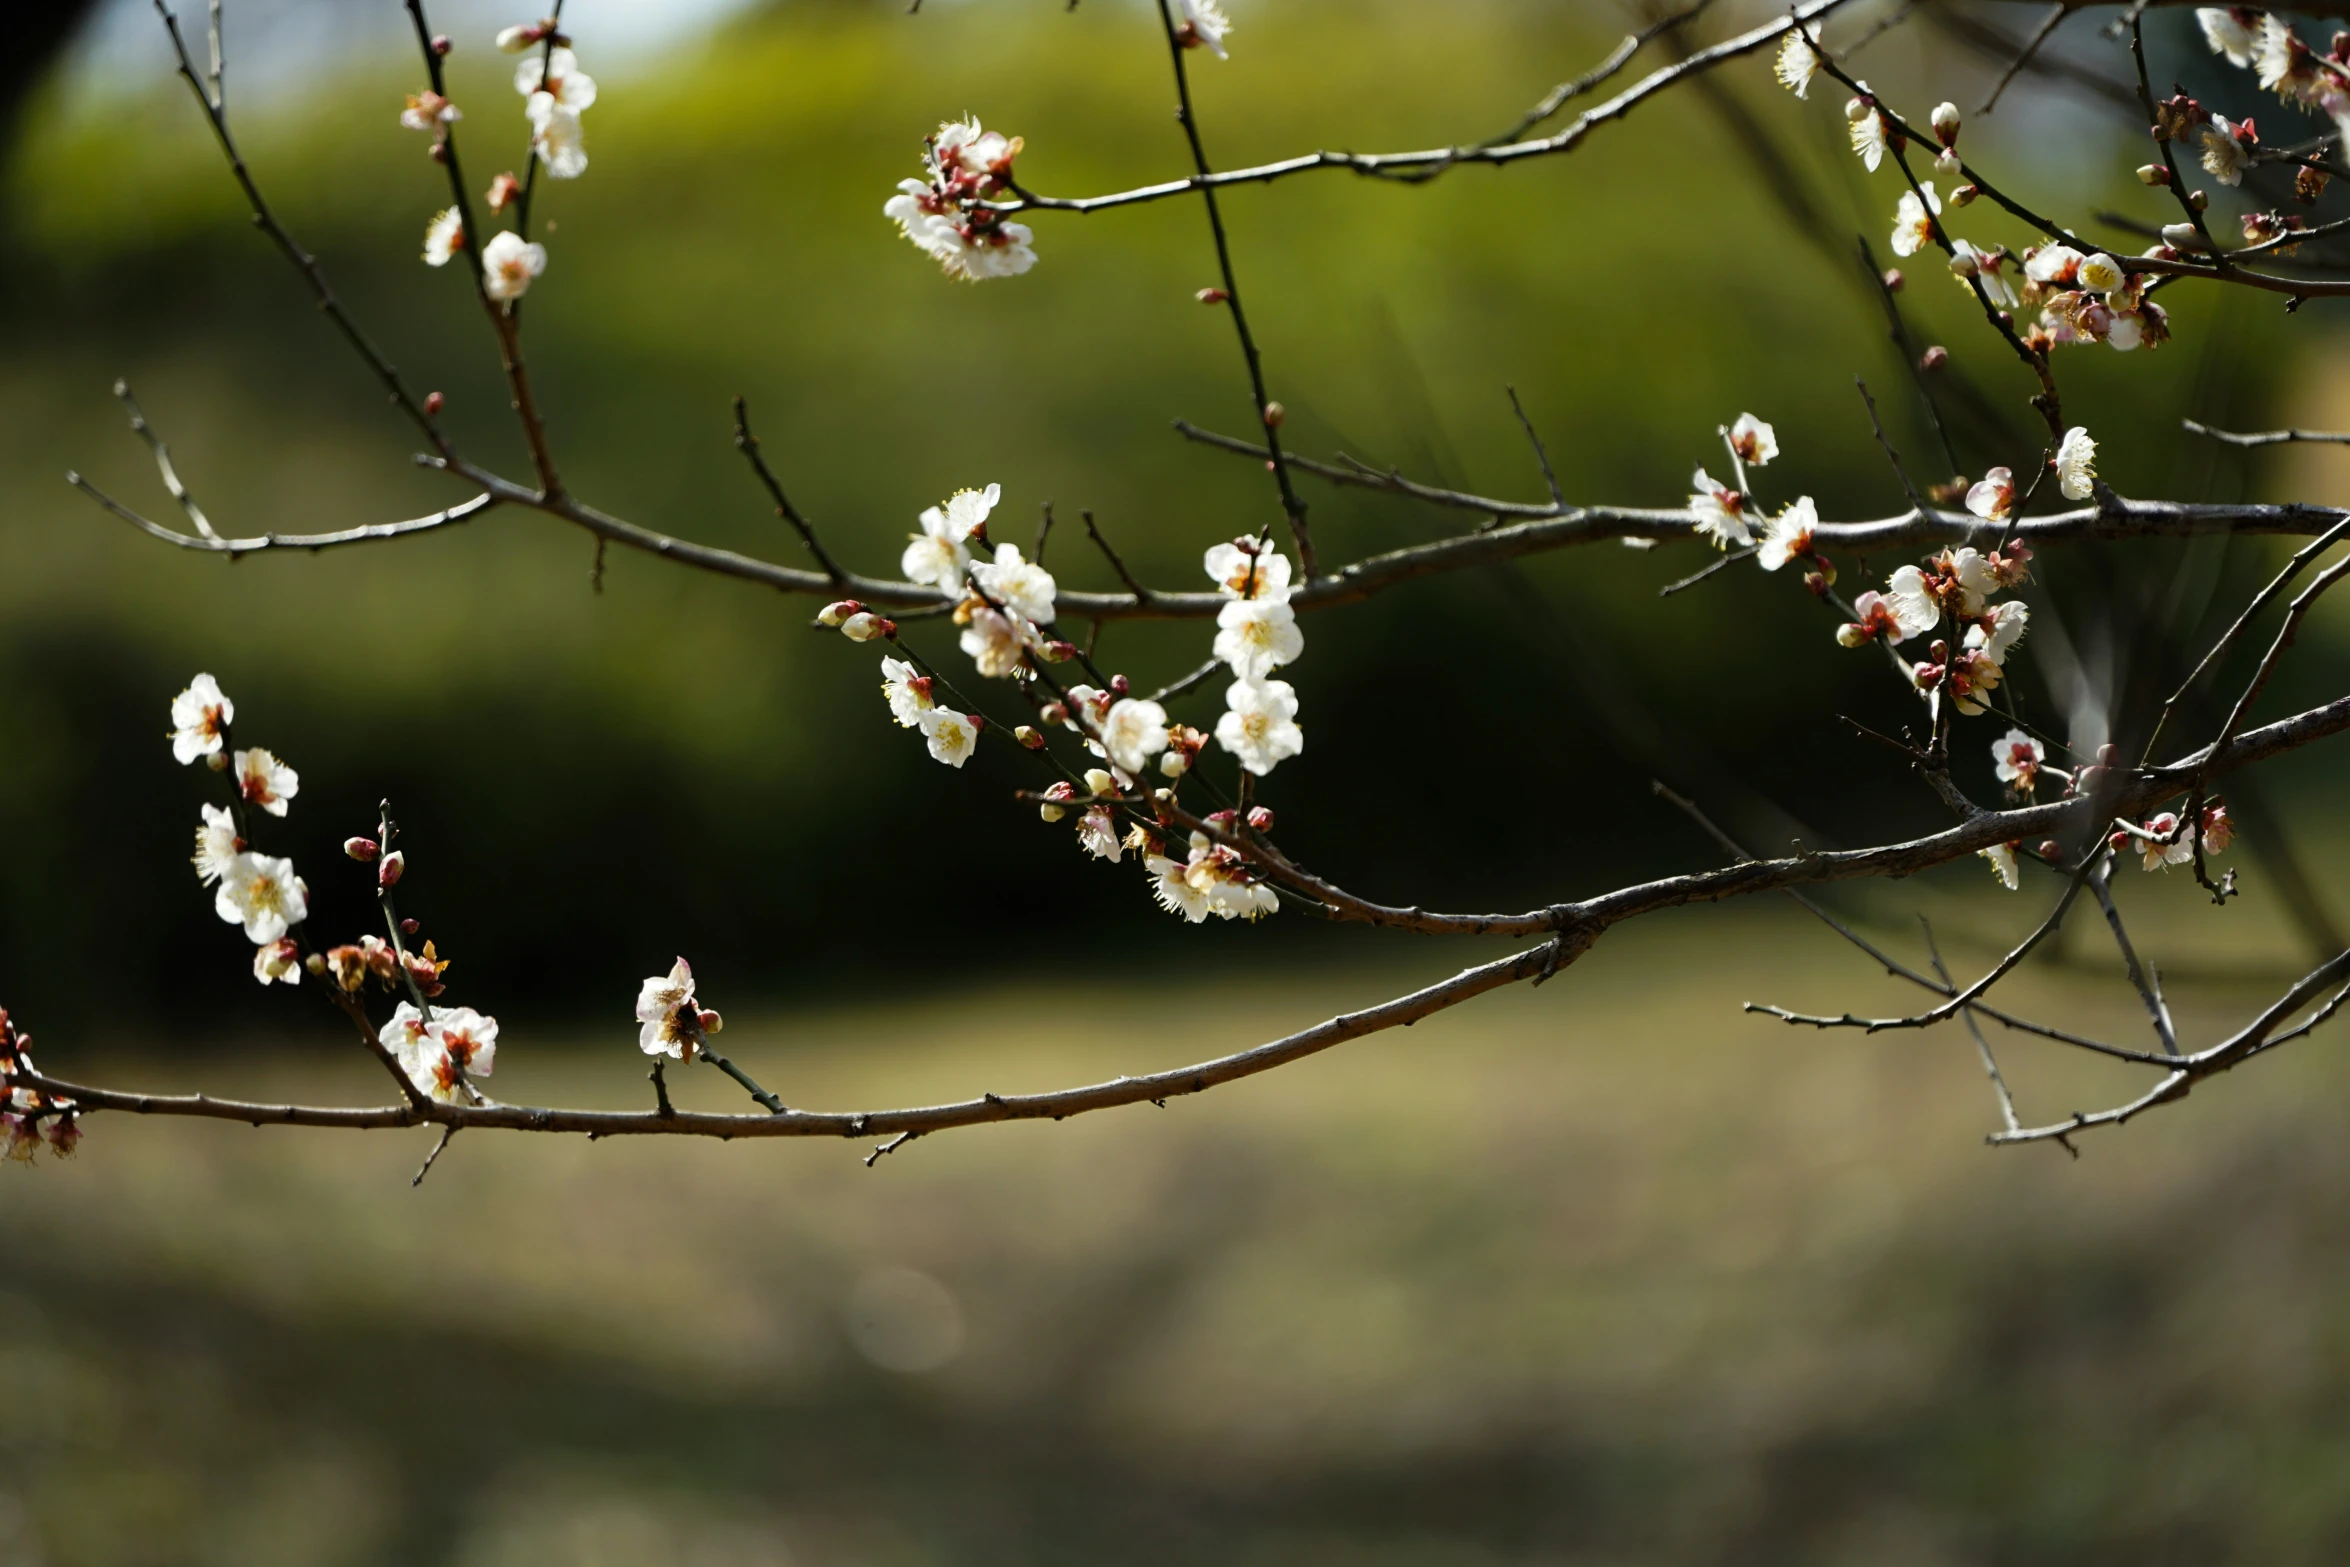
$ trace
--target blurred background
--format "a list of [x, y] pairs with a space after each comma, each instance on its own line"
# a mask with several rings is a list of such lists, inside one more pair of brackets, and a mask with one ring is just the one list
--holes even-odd
[[[2339, 1560], [2350, 1526], [2337, 1068], [2323, 1039], [2069, 1160], [1981, 1149], [1995, 1112], [1964, 1036], [1792, 1037], [1736, 1005], [1900, 1006], [1828, 933], [1742, 908], [1614, 934], [1564, 981], [1171, 1110], [930, 1140], [865, 1171], [848, 1148], [462, 1145], [412, 1194], [422, 1144], [98, 1121], [82, 1158], [0, 1184], [12, 1236], [0, 1562], [1995, 1561]], [[68, 466], [154, 517], [172, 510], [109, 388], [125, 376], [224, 532], [315, 531], [423, 512], [455, 498], [250, 224], [144, 3], [100, 0], [10, 54], [0, 309], [0, 995], [68, 1075], [336, 1098], [377, 1091], [301, 995], [261, 993], [183, 861], [205, 783], [161, 743], [169, 697], [207, 668], [304, 783], [283, 833], [333, 937], [368, 917], [333, 848], [389, 796], [408, 834], [406, 906], [454, 959], [451, 997], [504, 1018], [503, 1097], [637, 1102], [626, 1011], [637, 978], [689, 953], [743, 1060], [793, 1103], [866, 1104], [1045, 1086], [1219, 1053], [1471, 962], [1471, 952], [1308, 922], [1187, 928], [1009, 797], [1027, 779], [995, 756], [950, 774], [886, 719], [871, 653], [806, 629], [811, 605], [614, 551], [545, 519], [506, 515], [401, 545], [223, 564], [147, 542], [66, 488]], [[529, 298], [528, 348], [568, 482], [598, 506], [657, 528], [795, 563], [802, 555], [729, 445], [737, 392], [790, 491], [844, 560], [887, 571], [919, 511], [959, 487], [1001, 482], [1000, 538], [1088, 507], [1148, 581], [1191, 586], [1205, 545], [1264, 525], [1274, 496], [1260, 468], [1181, 441], [1172, 419], [1241, 432], [1251, 415], [1196, 206], [1040, 220], [1030, 276], [950, 286], [879, 215], [931, 126], [966, 111], [1025, 139], [1024, 182], [1084, 195], [1184, 172], [1154, 17], [1136, 0], [574, 2], [565, 19], [600, 87], [584, 179], [541, 189], [550, 267]], [[1295, 447], [1528, 500], [1543, 487], [1504, 390], [1516, 388], [1575, 499], [1672, 506], [1740, 411], [1774, 421], [1785, 453], [1757, 487], [1849, 518], [1903, 505], [1851, 382], [1865, 376], [1920, 481], [1951, 476], [1854, 238], [1883, 253], [1895, 188], [1846, 152], [1839, 92], [1788, 99], [1760, 57], [1642, 110], [1572, 156], [1404, 188], [1322, 176], [1229, 195], [1237, 263]], [[1267, 788], [1292, 853], [1374, 898], [1519, 908], [1718, 857], [1647, 785], [1662, 776], [1759, 848], [1848, 845], [1936, 826], [1941, 807], [1835, 715], [1894, 730], [1915, 712], [1794, 583], [1733, 572], [1660, 600], [1702, 557], [1604, 547], [1451, 578], [1310, 618], [1296, 681], [1313, 745]], [[526, 472], [476, 306], [414, 257], [440, 178], [394, 115], [418, 74], [390, 0], [230, 0], [230, 102], [257, 178], [363, 321], [479, 459]], [[1192, 58], [1202, 126], [1219, 163], [1490, 136], [1642, 19], [1631, 6], [1233, 0], [1233, 59]], [[2126, 494], [2344, 500], [2341, 473], [2190, 444], [2176, 423], [2350, 425], [2335, 309], [2171, 292], [2172, 346], [2061, 360], [2067, 405]], [[2045, 554], [2017, 695], [2049, 733], [2128, 742], [2281, 549], [2211, 540]], [[2232, 789], [2247, 896], [2222, 914], [2132, 871], [2131, 911], [2197, 1025], [2217, 1029], [2339, 945], [2339, 759], [2323, 748]], [[2077, 17], [1965, 144], [2038, 207], [2157, 223], [2121, 48]], [[1949, 341], [1943, 400], [1962, 473], [2038, 453], [2022, 375], [1931, 263], [1900, 296], [1916, 344]], [[1927, 4], [1855, 61], [1902, 104], [1981, 103], [2033, 7]], [[1982, 962], [2029, 920], [1970, 863], [1902, 887], [1839, 890], [1837, 909], [1915, 956], [1924, 911], [1954, 962]], [[469, 173], [520, 165], [526, 133], [487, 5], [441, 11]], [[1327, 559], [1438, 537], [1475, 520], [1304, 480]], [[2087, 931], [2024, 976], [2034, 1003], [2083, 1027], [2133, 1028], [2135, 1002]], [[2151, 13], [2152, 69], [2284, 141], [2305, 133], [2204, 53], [2187, 13]], [[1147, 687], [1197, 664], [1205, 629], [1114, 624], [1099, 656]], [[2029, 1114], [2115, 1100], [2129, 1085], [2027, 1052], [2011, 1065]], [[2262, 712], [2335, 694], [2346, 624], [2321, 613]], [[1065, 586], [1116, 585], [1068, 525], [1047, 556]], [[1977, 243], [2028, 238], [1979, 205], [1959, 225]], [[1699, 40], [1773, 14], [1721, 0]], [[1988, 720], [1961, 765], [1989, 793]]]

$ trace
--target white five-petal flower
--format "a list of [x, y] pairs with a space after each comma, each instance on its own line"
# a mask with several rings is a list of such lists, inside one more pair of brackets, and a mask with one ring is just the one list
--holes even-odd
[[437, 268], [445, 265], [463, 245], [462, 219], [458, 208], [450, 207], [436, 214], [429, 223], [424, 237], [422, 257], [426, 264]]
[[880, 664], [884, 679], [882, 690], [893, 717], [901, 727], [920, 728], [923, 714], [935, 705], [930, 693], [932, 683], [910, 662], [885, 656]]
[[2021, 796], [2033, 792], [2045, 759], [2045, 750], [2041, 742], [2020, 728], [2012, 728], [1991, 746], [1997, 780], [2010, 786]]
[[2094, 495], [2096, 443], [2085, 427], [2074, 426], [2067, 431], [2055, 456], [2060, 491], [2064, 497], [2077, 501], [2090, 499]]
[[998, 544], [994, 562], [971, 566], [970, 576], [986, 594], [1029, 621], [1047, 625], [1055, 619], [1056, 580], [1040, 565], [1026, 561], [1016, 544]]
[[936, 760], [958, 769], [967, 762], [975, 749], [979, 729], [969, 715], [941, 706], [934, 706], [924, 711], [919, 726], [925, 735], [929, 752]]
[[1729, 428], [1727, 434], [1728, 443], [1748, 467], [1764, 467], [1779, 455], [1779, 447], [1773, 427], [1750, 413], [1742, 413]]
[[1983, 478], [1970, 488], [1965, 498], [1966, 508], [1976, 516], [1993, 521], [2004, 521], [2011, 512], [2015, 497], [2012, 470], [2003, 466], [1990, 469]]
[[1234, 755], [1246, 771], [1257, 776], [1267, 776], [1281, 761], [1302, 752], [1303, 734], [1295, 720], [1299, 703], [1293, 687], [1286, 681], [1241, 679], [1227, 688], [1227, 710], [1218, 720], [1214, 737], [1224, 750]]
[[1204, 570], [1227, 597], [1286, 601], [1290, 594], [1291, 566], [1287, 558], [1269, 547], [1258, 552], [1254, 539], [1212, 546], [1204, 556]]
[[1904, 190], [1898, 200], [1894, 226], [1889, 243], [1894, 254], [1903, 257], [1911, 256], [1933, 245], [1936, 231], [1935, 224], [1942, 208], [1932, 181], [1926, 181], [1915, 190]]
[[2222, 55], [2238, 68], [2248, 68], [2253, 64], [2257, 45], [2256, 32], [2235, 14], [2239, 8], [2201, 7], [2195, 13], [2207, 43], [2214, 54]]
[[226, 922], [242, 925], [248, 938], [257, 944], [275, 942], [307, 917], [307, 885], [295, 874], [291, 860], [247, 852], [238, 855], [223, 869], [216, 897], [216, 913]]
[[1235, 599], [1223, 604], [1218, 615], [1219, 630], [1211, 646], [1214, 656], [1228, 665], [1236, 676], [1245, 679], [1264, 679], [1280, 666], [1295, 661], [1302, 653], [1304, 642], [1293, 608], [1286, 600], [1261, 598]]
[[1188, 44], [1195, 43], [1206, 48], [1220, 59], [1229, 58], [1223, 41], [1232, 27], [1216, 0], [1176, 0], [1179, 19], [1178, 37]]
[[1758, 562], [1766, 571], [1776, 571], [1793, 560], [1812, 554], [1813, 540], [1819, 521], [1814, 500], [1804, 495], [1782, 510], [1777, 517], [1766, 520], [1757, 556]]
[[482, 252], [484, 292], [494, 301], [511, 301], [521, 297], [546, 267], [547, 254], [543, 244], [526, 241], [510, 230], [502, 230], [490, 238]]
[[210, 674], [200, 673], [172, 701], [171, 712], [174, 760], [184, 765], [200, 758], [220, 755], [235, 707]]
[[700, 1056], [706, 1034], [717, 1032], [721, 1026], [718, 1013], [703, 1009], [698, 1002], [694, 977], [689, 963], [680, 955], [667, 975], [649, 977], [642, 983], [634, 1014], [640, 1025], [639, 1048], [648, 1056], [658, 1055], [690, 1063]]
[[238, 790], [245, 801], [268, 814], [282, 818], [287, 815], [289, 802], [299, 791], [299, 775], [265, 748], [253, 748], [235, 752], [233, 767]]
[[219, 880], [231, 867], [244, 846], [235, 829], [233, 814], [228, 808], [206, 805], [201, 807], [202, 823], [196, 831], [193, 861], [201, 884], [209, 885]]
[[[1130, 697], [1114, 702], [1101, 722], [1099, 742], [1112, 764], [1130, 775], [1140, 776], [1167, 747], [1169, 732], [1165, 710], [1157, 701]], [[1236, 601], [1228, 610], [1250, 601]]]

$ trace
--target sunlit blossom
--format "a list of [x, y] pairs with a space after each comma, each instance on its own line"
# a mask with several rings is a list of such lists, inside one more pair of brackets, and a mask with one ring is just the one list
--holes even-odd
[[294, 872], [292, 860], [247, 852], [238, 855], [223, 869], [216, 895], [216, 913], [226, 922], [242, 925], [248, 939], [258, 944], [275, 942], [307, 918], [307, 886]]
[[234, 703], [224, 694], [213, 676], [201, 672], [172, 700], [171, 711], [173, 754], [181, 765], [221, 754], [234, 713]]
[[1299, 703], [1293, 687], [1285, 681], [1241, 679], [1227, 687], [1227, 710], [1218, 720], [1214, 733], [1219, 746], [1236, 757], [1245, 770], [1260, 777], [1269, 774], [1281, 761], [1302, 751], [1304, 735], [1295, 720]]

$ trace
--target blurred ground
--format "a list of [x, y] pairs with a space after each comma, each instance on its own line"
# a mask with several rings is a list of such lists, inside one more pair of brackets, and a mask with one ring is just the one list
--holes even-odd
[[[865, 1169], [862, 1145], [675, 1146], [471, 1136], [412, 1192], [425, 1135], [359, 1137], [99, 1118], [74, 1163], [0, 1171], [11, 1242], [0, 1369], [16, 1412], [1, 1428], [11, 1564], [322, 1564], [1619, 1563], [2326, 1562], [2350, 1548], [2350, 1278], [2342, 1122], [2350, 1070], [2323, 1036], [2067, 1157], [2054, 1148], [1984, 1149], [1994, 1110], [1964, 1034], [1822, 1037], [1738, 1015], [1739, 1000], [1904, 1005], [1818, 927], [1712, 911], [1615, 934], [1571, 974], [1187, 1103], [927, 1139]], [[1061, 993], [950, 990], [914, 1004], [743, 1019], [727, 1038], [791, 1099], [846, 1106], [1058, 1083], [1186, 1060], [1292, 1026], [1397, 979], [1326, 972], [1172, 993], [1149, 979]], [[513, 1038], [494, 1085], [508, 1098], [634, 1103], [645, 1091], [624, 1029], [575, 1052]], [[72, 1062], [112, 1078], [372, 1097], [368, 1065], [326, 1058], [312, 1057]], [[2029, 1111], [2105, 1102], [2126, 1079], [2000, 1040]], [[2033, 968], [2016, 993], [2073, 1024], [2142, 1030], [2126, 988]], [[2251, 985], [2213, 983], [2181, 996], [2198, 1034], [2259, 1004]], [[1413, 975], [1450, 960], [1410, 947]]]

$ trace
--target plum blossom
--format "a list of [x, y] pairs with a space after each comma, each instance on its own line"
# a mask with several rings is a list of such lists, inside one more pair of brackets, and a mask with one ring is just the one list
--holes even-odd
[[2084, 258], [2080, 252], [2070, 246], [2057, 244], [2026, 250], [2024, 262], [2025, 275], [2029, 281], [2049, 286], [2066, 287], [2071, 285]]
[[424, 237], [422, 258], [426, 264], [437, 268], [445, 265], [465, 243], [460, 210], [451, 206], [436, 214], [428, 224]]
[[2196, 140], [2203, 168], [2222, 184], [2233, 187], [2241, 184], [2244, 170], [2250, 163], [2250, 147], [2258, 140], [2251, 121], [2236, 123], [2216, 114], [2196, 131]]
[[1745, 515], [1750, 502], [1740, 491], [1715, 483], [1702, 467], [1694, 471], [1688, 505], [1696, 532], [1713, 542], [1716, 548], [1726, 550], [1733, 544], [1744, 546], [1754, 541]]
[[1276, 668], [1295, 661], [1303, 652], [1304, 638], [1296, 623], [1295, 611], [1287, 601], [1259, 597], [1254, 599], [1235, 599], [1224, 604], [1218, 614], [1219, 629], [1211, 647], [1214, 656], [1229, 665], [1236, 676], [1245, 679], [1264, 679]]
[[2016, 496], [2012, 470], [2004, 466], [1991, 469], [1968, 490], [1965, 500], [1967, 510], [1977, 516], [1992, 521], [2004, 521], [2010, 515]]
[[1185, 47], [1205, 47], [1220, 59], [1229, 58], [1223, 40], [1232, 27], [1216, 0], [1175, 0], [1179, 18], [1176, 30], [1177, 40]]
[[2041, 742], [2019, 728], [2012, 728], [1991, 746], [1995, 776], [2019, 798], [2028, 798], [2035, 792], [2045, 759], [2045, 750]]
[[644, 979], [635, 1008], [635, 1018], [640, 1024], [639, 1048], [648, 1056], [664, 1056], [690, 1064], [703, 1052], [706, 1036], [720, 1031], [724, 1025], [719, 1014], [700, 1005], [690, 964], [680, 955], [667, 975]]
[[378, 1033], [378, 1041], [413, 1078], [415, 1068], [414, 1064], [429, 1040], [430, 1026], [418, 1008], [408, 1001], [402, 1001]]
[[992, 598], [1031, 622], [1050, 623], [1055, 619], [1056, 580], [1040, 565], [1027, 562], [1016, 544], [998, 544], [994, 563], [979, 563], [970, 568], [970, 577]]
[[[1851, 145], [1867, 170], [1873, 174], [1879, 169], [1888, 146], [1889, 128], [1882, 113], [1871, 96], [1859, 96], [1848, 101], [1846, 111], [1850, 126]], [[1859, 83], [1865, 94], [1866, 83]]]
[[483, 289], [490, 299], [504, 303], [519, 299], [547, 266], [547, 252], [542, 244], [526, 241], [510, 230], [503, 230], [489, 239], [482, 251]]
[[1951, 272], [1964, 287], [1970, 279], [1979, 282], [1985, 296], [1994, 304], [2004, 309], [2013, 310], [2019, 307], [2019, 297], [2005, 270], [2009, 257], [2003, 247], [1980, 248], [1961, 238], [1952, 242]]
[[1203, 922], [1211, 911], [1209, 899], [1204, 889], [1195, 889], [1188, 880], [1186, 863], [1153, 853], [1145, 859], [1145, 867], [1152, 879], [1152, 893], [1160, 907], [1195, 924]]
[[1821, 60], [1816, 44], [1819, 34], [1818, 24], [1807, 24], [1801, 28], [1790, 27], [1774, 62], [1774, 77], [1788, 90], [1800, 99], [1807, 97], [1809, 87], [1820, 69]]
[[1742, 462], [1751, 467], [1764, 467], [1779, 455], [1779, 448], [1773, 427], [1750, 413], [1742, 413], [1727, 430], [1727, 440]]
[[202, 885], [209, 885], [219, 880], [229, 869], [244, 847], [244, 843], [237, 833], [232, 810], [204, 804], [201, 808], [202, 824], [196, 829], [193, 862]]
[[1939, 609], [1923, 595], [1903, 597], [1869, 591], [1859, 594], [1853, 606], [1859, 618], [1840, 627], [1836, 639], [1845, 647], [1857, 647], [1880, 639], [1895, 645], [1931, 630], [1939, 621]]
[[437, 139], [446, 135], [446, 126], [462, 118], [462, 114], [451, 101], [439, 93], [429, 90], [423, 93], [408, 95], [399, 118], [400, 124], [406, 129], [433, 132]]
[[1219, 719], [1214, 732], [1218, 745], [1239, 759], [1241, 766], [1253, 775], [1267, 776], [1281, 760], [1299, 754], [1303, 746], [1302, 728], [1294, 721], [1299, 704], [1293, 687], [1285, 681], [1241, 679], [1227, 688], [1227, 710]]
[[1922, 631], [1938, 623], [1943, 606], [1936, 579], [1931, 579], [1917, 566], [1906, 565], [1897, 569], [1888, 580], [1886, 594], [1895, 607], [1896, 617], [1905, 628], [1913, 626]]
[[291, 985], [299, 983], [302, 965], [302, 956], [298, 944], [288, 936], [257, 947], [254, 960], [254, 974], [257, 981], [265, 986], [273, 982], [280, 982]]
[[958, 612], [966, 620], [958, 644], [972, 659], [979, 674], [987, 678], [1007, 678], [1022, 667], [1025, 653], [1035, 639], [1034, 630], [1025, 621], [969, 600]]
[[2230, 63], [2240, 68], [2249, 68], [2254, 62], [2260, 13], [2253, 7], [2202, 7], [2197, 10], [2196, 17], [2208, 45], [2213, 53], [2227, 58]]
[[1941, 202], [1931, 181], [1926, 181], [1915, 190], [1903, 190], [1898, 201], [1894, 227], [1889, 243], [1895, 256], [1909, 257], [1933, 245], [1936, 233], [1936, 221], [1941, 211]]
[[2028, 625], [2028, 606], [2015, 600], [1998, 605], [1969, 628], [1965, 641], [1966, 648], [1978, 650], [1994, 664], [2003, 667], [2007, 656], [2023, 636]]
[[947, 276], [973, 281], [1022, 274], [1034, 266], [1033, 233], [1027, 226], [1009, 221], [986, 201], [1010, 190], [1012, 163], [1021, 148], [1021, 139], [984, 131], [975, 119], [945, 124], [925, 142], [926, 179], [905, 179], [882, 209], [910, 242], [939, 262]]
[[1994, 874], [2006, 889], [2013, 891], [2021, 887], [2016, 843], [1993, 844], [1977, 852], [1989, 863]]
[[2075, 280], [2079, 288], [2097, 294], [2108, 294], [2127, 285], [2128, 275], [2114, 258], [2104, 253], [2099, 253], [2083, 259], [2077, 268]]
[[174, 760], [182, 764], [221, 755], [235, 707], [210, 674], [200, 673], [172, 700], [171, 713]]
[[1814, 534], [1820, 522], [1812, 497], [1803, 496], [1782, 510], [1777, 516], [1765, 522], [1757, 558], [1763, 570], [1775, 572], [1792, 560], [1812, 556]]
[[578, 70], [575, 54], [568, 47], [556, 46], [543, 58], [534, 54], [518, 62], [514, 79], [516, 90], [525, 97], [525, 114], [533, 128], [533, 147], [551, 178], [571, 179], [584, 172], [588, 161], [584, 146], [580, 114], [597, 100], [595, 80]]
[[1112, 809], [1105, 804], [1088, 808], [1080, 820], [1078, 828], [1079, 845], [1090, 855], [1115, 862], [1121, 857], [1122, 849]]
[[977, 724], [970, 716], [943, 706], [934, 706], [923, 713], [919, 726], [924, 734], [929, 752], [937, 760], [959, 770], [969, 759], [975, 748], [978, 734]]
[[1205, 553], [1204, 568], [1226, 596], [1235, 599], [1249, 598], [1285, 601], [1290, 596], [1291, 568], [1288, 558], [1269, 548], [1260, 551], [1254, 539], [1247, 538], [1213, 546]]
[[933, 681], [922, 675], [911, 662], [885, 656], [880, 664], [884, 679], [882, 690], [893, 717], [901, 727], [916, 728], [921, 726], [923, 715], [935, 705], [931, 693]]
[[973, 532], [982, 527], [1000, 496], [1000, 485], [990, 483], [984, 491], [959, 490], [944, 505], [926, 508], [919, 517], [923, 532], [913, 534], [901, 560], [901, 568], [909, 580], [951, 591], [961, 586], [970, 558], [966, 544]]
[[2176, 813], [2163, 812], [2144, 823], [2143, 835], [2115, 833], [2117, 844], [2124, 839], [2132, 839], [2141, 855], [2144, 870], [2150, 872], [2193, 861], [2196, 829], [2191, 823], [2182, 830]]
[[2207, 851], [2214, 854], [2224, 852], [2232, 842], [2235, 831], [2235, 824], [2223, 801], [2216, 798], [2203, 810], [2201, 818], [2201, 837]]
[[498, 51], [508, 53], [520, 53], [530, 49], [545, 40], [555, 25], [551, 18], [537, 23], [509, 25], [495, 35], [494, 45]]
[[2284, 21], [2272, 14], [2263, 14], [2260, 20], [2260, 32], [2254, 47], [2253, 63], [2260, 86], [2277, 92], [2280, 97], [2288, 100], [2301, 95], [2314, 84], [2317, 72], [2314, 53]]
[[1151, 877], [1153, 894], [1161, 907], [1196, 924], [1210, 917], [1256, 919], [1279, 910], [1279, 899], [1271, 887], [1255, 879], [1235, 849], [1214, 843], [1204, 834], [1192, 834], [1188, 861], [1179, 862], [1156, 850], [1156, 845], [1145, 839], [1145, 868]]
[[[1169, 738], [1167, 715], [1160, 703], [1148, 699], [1128, 697], [1114, 702], [1100, 722], [1099, 742], [1112, 764], [1130, 775], [1140, 775], [1167, 746]], [[1228, 610], [1251, 601], [1236, 601]]]
[[299, 775], [266, 749], [253, 748], [235, 752], [233, 769], [239, 791], [245, 802], [273, 816], [284, 818], [288, 811], [288, 803], [299, 791]]
[[216, 913], [226, 922], [242, 925], [249, 940], [257, 944], [274, 943], [307, 918], [307, 885], [295, 874], [291, 860], [248, 852], [239, 854], [223, 870], [216, 896]]
[[409, 1066], [410, 1081], [435, 1100], [446, 1103], [461, 1102], [467, 1095], [469, 1077], [492, 1075], [499, 1024], [468, 1007], [438, 1011], [424, 1029]]
[[2085, 427], [2075, 426], [2066, 432], [2054, 459], [2063, 496], [2076, 501], [2089, 499], [2094, 495], [2096, 443]]

